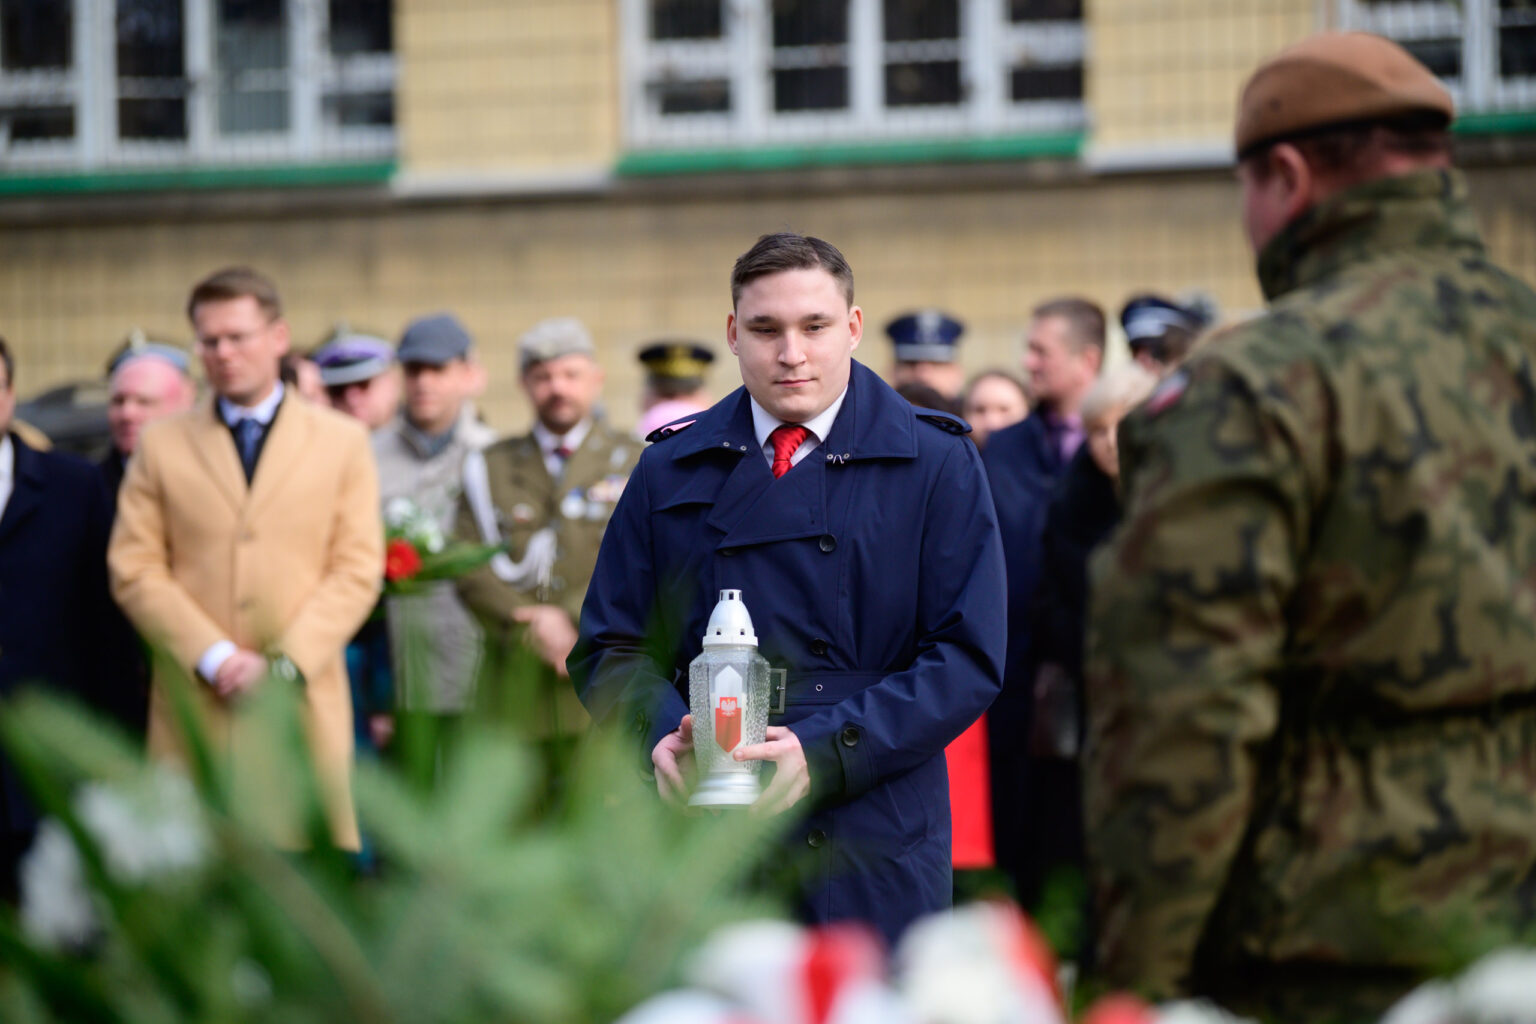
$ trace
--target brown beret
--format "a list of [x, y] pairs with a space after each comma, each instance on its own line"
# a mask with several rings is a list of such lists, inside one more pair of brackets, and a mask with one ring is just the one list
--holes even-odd
[[1260, 145], [1332, 125], [1384, 119], [1415, 113], [1439, 114], [1449, 123], [1455, 112], [1450, 94], [1424, 65], [1395, 42], [1366, 33], [1329, 32], [1315, 35], [1280, 52], [1255, 70], [1241, 93], [1235, 133], [1236, 150], [1240, 160]]

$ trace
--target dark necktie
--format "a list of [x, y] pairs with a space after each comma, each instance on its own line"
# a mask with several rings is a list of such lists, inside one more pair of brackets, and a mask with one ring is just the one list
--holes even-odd
[[234, 432], [244, 474], [248, 484], [252, 481], [261, 437], [263, 432], [262, 424], [252, 416], [240, 419], [235, 425]]
[[768, 437], [773, 449], [772, 472], [775, 478], [779, 478], [789, 471], [792, 465], [791, 457], [805, 440], [809, 433], [808, 429], [802, 425], [786, 425], [778, 426]]
[[553, 454], [563, 461], [569, 459], [573, 453], [571, 449], [563, 445], [560, 445], [553, 449]]

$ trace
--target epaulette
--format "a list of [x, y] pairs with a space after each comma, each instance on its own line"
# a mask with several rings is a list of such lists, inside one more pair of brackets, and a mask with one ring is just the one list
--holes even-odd
[[955, 415], [940, 411], [914, 407], [914, 412], [918, 419], [925, 421], [949, 433], [956, 435], [962, 435], [970, 433], [972, 429], [968, 422]]
[[648, 433], [644, 440], [649, 443], [654, 443], [675, 436], [694, 424], [697, 417], [665, 424]]

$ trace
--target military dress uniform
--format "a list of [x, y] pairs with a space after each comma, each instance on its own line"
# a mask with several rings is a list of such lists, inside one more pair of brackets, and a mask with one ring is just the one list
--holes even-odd
[[1114, 543], [1096, 559], [1089, 674], [1086, 810], [1100, 924], [1099, 959], [1110, 980], [1163, 994], [1189, 990], [1292, 1020], [1356, 1013], [1368, 1020], [1399, 992], [1478, 942], [1536, 937], [1536, 408], [1536, 292], [1488, 262], [1459, 173], [1427, 170], [1357, 186], [1302, 213], [1267, 244], [1258, 262], [1270, 313], [1214, 339], [1121, 426], [1128, 515]]
[[559, 606], [576, 622], [605, 529], [644, 444], [595, 417], [584, 439], [566, 460], [562, 474], [551, 476], [538, 442], [532, 432], [488, 446], [478, 467], [471, 455], [466, 468], [466, 493], [459, 506], [458, 536], [507, 544], [509, 554], [459, 580], [460, 595], [485, 625], [490, 643], [491, 668], [482, 685], [482, 702], [495, 714], [513, 719], [528, 735], [539, 739], [576, 736], [585, 730], [591, 721], [569, 682], [532, 656], [520, 639], [524, 628], [512, 619], [515, 609], [541, 604]]

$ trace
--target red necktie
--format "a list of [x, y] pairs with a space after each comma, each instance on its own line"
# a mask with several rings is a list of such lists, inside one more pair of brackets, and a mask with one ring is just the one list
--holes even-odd
[[781, 477], [791, 469], [791, 457], [805, 440], [809, 433], [808, 429], [802, 425], [786, 425], [778, 426], [768, 437], [773, 449], [772, 472], [775, 478]]

